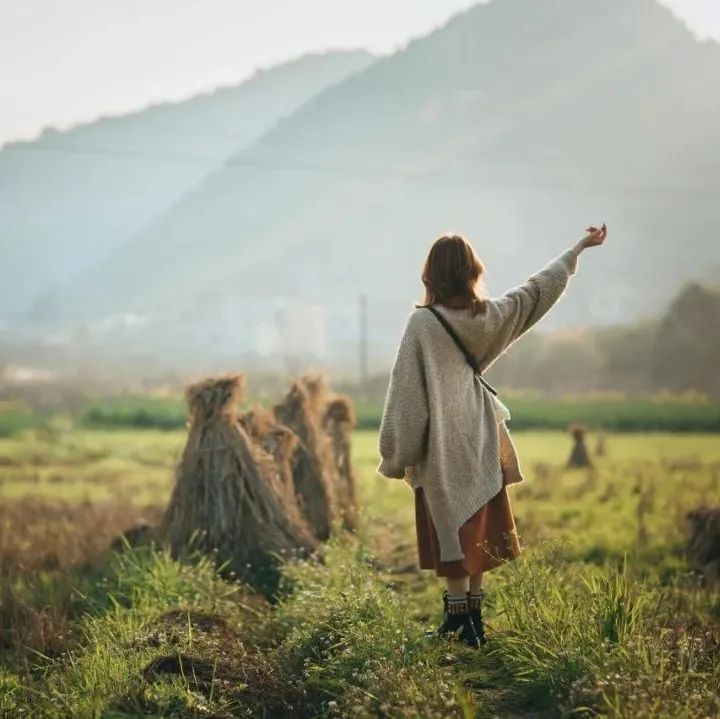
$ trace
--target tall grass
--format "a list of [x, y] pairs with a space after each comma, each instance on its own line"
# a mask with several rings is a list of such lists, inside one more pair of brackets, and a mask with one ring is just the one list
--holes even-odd
[[[422, 635], [440, 619], [438, 604], [393, 587], [374, 567], [374, 558], [360, 536], [345, 535], [329, 541], [322, 560], [292, 561], [284, 566], [284, 581], [275, 610], [238, 584], [219, 579], [210, 558], [195, 557], [190, 563], [174, 562], [164, 550], [149, 548], [114, 555], [99, 578], [84, 585], [64, 650], [52, 656], [37, 648], [29, 671], [4, 667], [0, 673], [3, 709], [10, 717], [32, 709], [38, 717], [99, 717], [121, 712], [131, 716], [337, 716], [450, 717], [503, 716], [545, 712], [549, 715], [625, 717], [713, 717], [719, 710], [718, 590], [680, 585], [663, 589], [647, 585], [628, 561], [601, 567], [579, 564], [560, 542], [546, 542], [506, 566], [488, 582], [486, 612], [491, 642], [479, 653], [450, 642]], [[172, 664], [180, 670], [149, 671]]]
[[[294, 589], [278, 606], [277, 621], [285, 633], [280, 649], [289, 674], [299, 677], [307, 700], [308, 716], [474, 717], [472, 696], [447, 658], [448, 646], [439, 639], [427, 639], [407, 606], [410, 598], [393, 591], [380, 581], [364, 545], [348, 537], [331, 542], [326, 549], [324, 563], [302, 562], [286, 566], [284, 575]], [[472, 650], [457, 645], [453, 650], [457, 657], [471, 658]]]
[[[92, 581], [81, 573], [61, 575], [52, 580], [44, 593], [16, 593], [13, 601], [31, 604], [39, 611], [49, 591], [64, 597], [69, 610], [68, 589], [71, 585], [74, 623], [63, 627], [66, 634], [63, 651], [49, 654], [39, 648], [33, 649], [34, 662], [22, 678], [7, 671], [2, 678], [9, 689], [4, 698], [6, 716], [25, 714], [41, 717], [98, 717], [113, 708], [131, 711], [133, 715], [144, 713], [148, 706], [143, 668], [158, 654], [177, 654], [179, 648], [170, 633], [152, 631], [160, 618], [175, 609], [220, 614], [229, 620], [238, 615], [238, 598], [244, 590], [219, 578], [211, 558], [193, 554], [188, 563], [173, 561], [166, 550], [148, 547], [112, 554], [104, 568], [99, 568]], [[175, 691], [171, 703], [187, 707], [193, 704], [192, 690], [186, 681], [182, 692]], [[192, 645], [192, 627], [183, 634], [183, 649]]]
[[[681, 577], [675, 587], [662, 588], [648, 584], [626, 560], [601, 567], [580, 565], [554, 541], [536, 549], [524, 559], [507, 566], [496, 596], [499, 632], [489, 653], [498, 660], [516, 688], [511, 695], [537, 708], [555, 708], [567, 714], [615, 717], [711, 717], [720, 712], [720, 631], [711, 615], [718, 591], [693, 588], [691, 577]], [[695, 606], [687, 606], [686, 597], [694, 595]], [[688, 662], [688, 650], [694, 657]]]
[[[683, 556], [682, 518], [689, 507], [717, 498], [717, 446], [712, 436], [611, 436], [593, 471], [563, 471], [570, 440], [561, 433], [516, 434], [528, 480], [513, 490], [514, 508], [526, 547], [519, 559], [489, 573], [485, 582], [489, 644], [480, 653], [422, 634], [441, 621], [440, 582], [414, 570], [413, 504], [407, 485], [376, 477], [376, 434], [357, 433], [354, 448], [363, 513], [359, 532], [334, 536], [318, 558], [284, 563], [280, 591], [273, 604], [242, 584], [219, 577], [213, 559], [190, 552], [182, 563], [157, 546], [64, 562], [54, 569], [14, 562], [12, 572], [0, 578], [0, 716], [65, 717], [318, 717], [347, 716], [425, 717], [564, 716], [709, 718], [720, 715], [720, 587], [692, 575]], [[109, 459], [81, 460], [88, 443], [116, 458], [152, 440], [136, 470], [144, 478], [170, 445], [167, 433], [71, 432], [59, 443], [33, 436], [2, 441], [15, 448], [13, 472], [44, 467], [75, 473], [89, 466], [88, 484]], [[129, 464], [112, 465], [113, 481], [127, 481]], [[4, 513], [18, 524], [31, 515]], [[644, 544], [638, 547], [642, 519]]]

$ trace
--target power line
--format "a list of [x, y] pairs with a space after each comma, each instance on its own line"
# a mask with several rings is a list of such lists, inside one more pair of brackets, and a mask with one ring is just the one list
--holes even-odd
[[[589, 183], [577, 178], [562, 180], [542, 176], [500, 177], [494, 169], [492, 175], [466, 172], [411, 170], [380, 164], [365, 166], [347, 163], [333, 165], [286, 161], [275, 162], [260, 158], [232, 158], [228, 160], [212, 155], [154, 152], [135, 150], [109, 150], [90, 148], [39, 147], [29, 145], [5, 147], [9, 152], [48, 153], [101, 157], [113, 159], [157, 160], [171, 162], [218, 162], [215, 172], [234, 168], [264, 170], [270, 172], [304, 172], [316, 174], [351, 175], [376, 179], [380, 177], [385, 178], [436, 182], [468, 182], [479, 185], [509, 188], [555, 189], [575, 192], [584, 190], [600, 193], [615, 194], [619, 191], [644, 194], [689, 192], [701, 195], [708, 194], [717, 195], [717, 189], [715, 185], [702, 182], [702, 178], [692, 178], [692, 182], [700, 184], [679, 183], [675, 185], [651, 183], [624, 183], [620, 181], [609, 181], [604, 185], [596, 181]], [[658, 172], [675, 172], [671, 167], [652, 167], [640, 168], [636, 166], [631, 169]], [[548, 166], [547, 159], [536, 159], [528, 162]], [[716, 172], [720, 168], [708, 167], [699, 171]]]

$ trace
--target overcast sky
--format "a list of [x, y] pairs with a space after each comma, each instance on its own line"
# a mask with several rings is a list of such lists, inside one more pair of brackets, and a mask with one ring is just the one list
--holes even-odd
[[[0, 0], [0, 143], [12, 139], [33, 137], [45, 126], [64, 127], [105, 114], [123, 113], [163, 99], [179, 99], [219, 85], [237, 83], [254, 71], [310, 51], [332, 48], [366, 48], [378, 54], [389, 53], [446, 21], [452, 15], [474, 4], [476, 0]], [[720, 0], [666, 0], [698, 35], [720, 38]]]

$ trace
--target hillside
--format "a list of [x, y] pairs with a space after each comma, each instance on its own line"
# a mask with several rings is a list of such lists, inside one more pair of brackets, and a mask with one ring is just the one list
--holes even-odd
[[544, 390], [552, 394], [583, 393], [595, 391], [637, 394], [662, 392], [681, 393], [690, 391], [720, 399], [720, 379], [717, 372], [720, 361], [720, 291], [694, 284], [688, 284], [681, 289], [657, 319], [604, 328], [586, 328], [545, 333], [530, 333], [491, 369], [489, 375], [501, 388]]
[[317, 93], [367, 66], [374, 58], [365, 52], [335, 52], [322, 55], [310, 55], [258, 73], [238, 86], [226, 87], [179, 102], [158, 105], [127, 115], [106, 118], [62, 132], [47, 130], [38, 140], [7, 145], [0, 150], [0, 213], [2, 220], [0, 278], [0, 314], [6, 315], [24, 311], [35, 301], [35, 313], [40, 320], [53, 311], [54, 290], [107, 257], [108, 251], [130, 239], [229, 157], [244, 148]]
[[720, 86], [708, 79], [720, 75], [720, 46], [699, 42], [664, 6], [649, 0], [493, 0], [455, 18], [443, 28], [317, 96], [215, 172], [150, 227], [115, 252], [64, 299], [68, 319], [79, 317], [91, 306], [93, 314], [139, 312], [153, 317], [152, 331], [135, 337], [142, 346], [202, 348], [212, 340], [214, 353], [249, 351], [256, 328], [273, 316], [277, 296], [324, 306], [329, 318], [329, 354], [355, 356], [357, 293], [368, 293], [374, 355], [388, 361], [410, 304], [419, 294], [418, 270], [431, 239], [448, 228], [473, 238], [489, 269], [488, 283], [493, 294], [519, 282], [578, 237], [588, 222], [607, 220], [612, 232], [606, 249], [582, 261], [571, 295], [551, 316], [548, 327], [582, 323], [611, 324], [654, 313], [689, 278], [720, 257], [714, 237], [718, 216], [712, 199], [720, 189]]

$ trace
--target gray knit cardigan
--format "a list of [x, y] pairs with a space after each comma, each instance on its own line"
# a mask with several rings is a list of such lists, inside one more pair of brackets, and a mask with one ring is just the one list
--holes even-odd
[[[389, 478], [405, 479], [413, 488], [422, 487], [438, 537], [441, 561], [461, 560], [463, 556], [458, 533], [460, 526], [502, 489], [504, 483], [523, 481], [516, 453], [505, 424], [510, 415], [507, 409], [476, 377], [460, 351], [436, 317], [428, 309], [418, 308], [411, 312], [397, 352], [385, 401], [378, 444], [381, 460], [377, 472]], [[546, 314], [562, 295], [577, 266], [577, 253], [570, 249], [528, 279], [526, 283], [510, 290], [499, 298], [486, 300], [486, 310], [472, 317], [468, 309], [453, 309], [437, 304], [438, 308], [485, 370], [518, 338]]]

